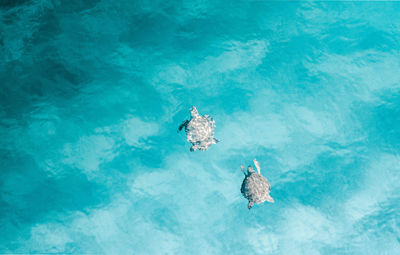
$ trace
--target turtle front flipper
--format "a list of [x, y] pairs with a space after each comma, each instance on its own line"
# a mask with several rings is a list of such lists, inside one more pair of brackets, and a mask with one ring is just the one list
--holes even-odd
[[254, 204], [254, 202], [253, 201], [249, 201], [248, 206], [249, 211], [250, 210]]
[[245, 176], [247, 176], [245, 172], [245, 169], [243, 165], [241, 165], [241, 170]]
[[253, 159], [254, 165], [255, 165], [258, 172], [260, 175], [260, 168], [261, 170], [259, 162], [255, 159]]
[[186, 121], [182, 121], [184, 122], [179, 126], [178, 131], [179, 132], [180, 131], [185, 127], [186, 128], [189, 122], [188, 120], [184, 120]]

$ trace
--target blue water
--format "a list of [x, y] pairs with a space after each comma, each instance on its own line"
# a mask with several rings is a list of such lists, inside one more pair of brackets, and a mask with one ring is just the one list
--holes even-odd
[[[0, 253], [147, 254], [400, 254], [400, 2], [288, 2], [252, 1], [216, 1], [10, 0], [0, 3]], [[184, 133], [177, 133], [178, 126], [188, 118], [191, 105], [196, 106], [201, 114], [210, 114], [216, 121], [215, 137], [221, 141], [205, 152], [190, 152]], [[256, 205], [249, 211], [240, 191], [243, 176], [239, 165], [249, 164], [256, 157], [272, 186], [271, 195], [276, 202]]]

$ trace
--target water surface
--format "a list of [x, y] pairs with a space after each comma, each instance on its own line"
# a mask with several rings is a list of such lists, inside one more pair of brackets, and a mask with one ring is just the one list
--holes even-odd
[[[35, 0], [31, 1], [0, 1], [0, 253], [145, 254], [397, 254], [400, 249], [400, 22], [400, 4], [396, 2], [304, 2], [238, 1], [114, 1], [110, 0], [72, 1]], [[215, 137], [222, 141], [205, 152], [190, 152], [184, 133], [176, 133], [180, 123], [189, 117], [189, 107], [196, 106], [201, 114], [210, 114], [216, 121]], [[271, 195], [276, 202], [254, 206], [250, 211], [239, 190], [243, 177], [239, 165], [249, 165], [253, 158], [257, 158], [264, 174], [272, 184]]]

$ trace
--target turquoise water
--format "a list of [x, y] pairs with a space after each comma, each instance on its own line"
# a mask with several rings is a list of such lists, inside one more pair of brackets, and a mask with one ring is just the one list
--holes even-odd
[[[15, 0], [0, 2], [0, 253], [145, 254], [400, 254], [400, 14], [400, 2], [287, 2], [249, 1], [142, 1]], [[201, 114], [210, 114], [216, 121], [215, 137], [221, 141], [204, 152], [190, 152], [184, 133], [177, 133], [178, 126], [188, 118], [191, 105], [196, 106]], [[249, 164], [256, 157], [272, 186], [271, 195], [276, 202], [256, 205], [249, 211], [240, 191], [243, 176], [239, 165]]]

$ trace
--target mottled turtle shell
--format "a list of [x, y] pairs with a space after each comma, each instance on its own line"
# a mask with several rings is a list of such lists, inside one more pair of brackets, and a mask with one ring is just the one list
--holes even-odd
[[270, 184], [265, 177], [258, 173], [254, 172], [250, 173], [248, 177], [247, 175], [243, 181], [241, 188], [241, 192], [245, 198], [249, 200], [249, 210], [255, 202], [258, 204], [266, 201], [273, 202], [273, 200], [270, 196], [269, 194], [271, 189], [271, 185]]
[[214, 134], [215, 122], [209, 115], [205, 115], [203, 116], [197, 116], [191, 119], [188, 124], [185, 130], [187, 135], [187, 140], [197, 147], [197, 149], [204, 150], [208, 149], [210, 145], [215, 143], [213, 138]]
[[197, 109], [193, 106], [191, 110], [191, 119], [184, 124], [187, 137], [187, 141], [192, 144], [191, 151], [200, 150], [207, 150], [212, 144], [216, 144], [219, 140], [214, 139], [214, 135], [215, 121], [208, 115], [204, 115], [202, 116], [198, 114]]

